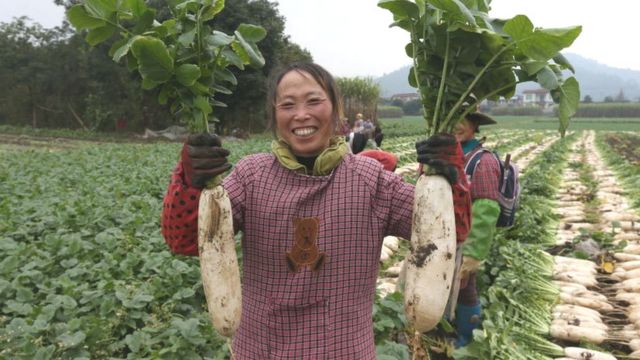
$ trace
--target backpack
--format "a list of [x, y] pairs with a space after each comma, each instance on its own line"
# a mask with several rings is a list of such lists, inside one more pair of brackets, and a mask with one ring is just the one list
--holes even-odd
[[501, 176], [499, 183], [499, 192], [498, 201], [500, 209], [500, 213], [496, 225], [498, 227], [509, 227], [513, 225], [515, 220], [515, 214], [519, 204], [520, 189], [519, 178], [519, 171], [518, 167], [510, 162], [510, 154], [507, 154], [505, 161], [502, 161], [497, 153], [484, 148], [475, 153], [465, 166], [465, 172], [470, 180], [476, 168], [479, 163], [482, 156], [485, 152], [493, 154], [499, 164]]

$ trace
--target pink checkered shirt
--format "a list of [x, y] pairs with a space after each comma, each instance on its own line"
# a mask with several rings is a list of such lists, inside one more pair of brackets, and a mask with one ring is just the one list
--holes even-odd
[[[477, 199], [488, 199], [498, 201], [499, 191], [500, 168], [496, 159], [492, 154], [485, 152], [481, 157], [473, 174], [473, 178], [469, 180], [471, 185], [470, 186], [471, 197], [474, 202]], [[474, 154], [483, 148], [479, 146], [465, 154], [465, 164], [469, 161]]]
[[[241, 323], [233, 342], [234, 353], [238, 359], [375, 359], [372, 316], [372, 308], [383, 237], [389, 235], [410, 238], [414, 187], [393, 173], [386, 171], [373, 159], [348, 154], [329, 176], [307, 176], [285, 169], [272, 154], [257, 154], [242, 159], [223, 183], [231, 199], [235, 231], [243, 231], [243, 298]], [[327, 256], [326, 263], [317, 273], [305, 267], [299, 273], [291, 273], [286, 266], [285, 253], [292, 250], [294, 232], [293, 217], [319, 217], [320, 223], [317, 245]]]

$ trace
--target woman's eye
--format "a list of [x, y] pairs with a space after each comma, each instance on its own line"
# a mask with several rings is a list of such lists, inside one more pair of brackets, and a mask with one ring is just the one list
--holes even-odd
[[291, 109], [295, 106], [294, 105], [293, 103], [282, 103], [284, 104], [279, 104], [278, 107], [285, 110]]
[[311, 99], [307, 101], [307, 105], [316, 105], [322, 102], [322, 99]]

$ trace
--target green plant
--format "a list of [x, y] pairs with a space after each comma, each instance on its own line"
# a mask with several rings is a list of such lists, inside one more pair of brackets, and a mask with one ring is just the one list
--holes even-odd
[[516, 84], [533, 80], [550, 91], [555, 102], [559, 103], [560, 131], [563, 137], [569, 123], [569, 119], [576, 111], [580, 99], [579, 84], [573, 76], [563, 80], [562, 69], [573, 70], [569, 62], [560, 54], [561, 50], [571, 45], [581, 31], [581, 27], [577, 26], [560, 29], [536, 29], [526, 16], [520, 15], [508, 20], [491, 19], [488, 15], [490, 0], [473, 1], [451, 0], [379, 0], [378, 6], [390, 11], [394, 18], [393, 25], [410, 32], [410, 42], [406, 47], [406, 52], [414, 60], [408, 82], [419, 90], [428, 133], [451, 132], [456, 124], [486, 99], [497, 100], [501, 97], [509, 98], [514, 94]]
[[193, 131], [209, 131], [209, 119], [217, 120], [212, 115], [214, 105], [224, 108], [225, 104], [214, 99], [217, 93], [229, 94], [233, 91], [228, 87], [237, 85], [236, 76], [227, 68], [232, 65], [242, 70], [247, 65], [259, 67], [264, 66], [264, 60], [256, 44], [266, 36], [265, 30], [257, 25], [240, 24], [232, 36], [212, 29], [209, 23], [224, 8], [225, 0], [172, 0], [168, 2], [173, 17], [161, 23], [155, 20], [156, 10], [147, 6], [143, 0], [106, 1], [102, 0], [87, 0], [67, 10], [67, 16], [72, 25], [79, 30], [88, 30], [85, 40], [93, 46], [115, 37], [119, 38], [111, 47], [109, 54], [115, 62], [125, 61], [129, 70], [138, 72], [144, 89], [158, 89], [158, 101], [162, 104], [169, 103], [172, 111]]

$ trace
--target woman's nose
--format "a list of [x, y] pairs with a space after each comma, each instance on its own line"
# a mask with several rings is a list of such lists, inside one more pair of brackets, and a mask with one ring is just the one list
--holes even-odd
[[294, 119], [299, 120], [303, 120], [307, 118], [308, 116], [308, 111], [305, 105], [303, 104], [299, 104], [295, 106], [294, 115]]

